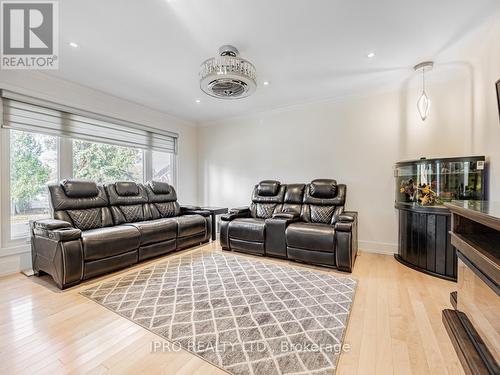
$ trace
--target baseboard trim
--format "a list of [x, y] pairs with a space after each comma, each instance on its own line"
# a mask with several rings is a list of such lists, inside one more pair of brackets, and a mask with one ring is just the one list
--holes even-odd
[[31, 253], [28, 251], [20, 253], [13, 254], [1, 257], [0, 260], [0, 276], [5, 276], [11, 274], [17, 273], [31, 268]]
[[398, 249], [398, 245], [396, 244], [380, 242], [372, 241], [367, 241], [359, 240], [358, 245], [359, 249], [364, 252], [375, 253], [379, 254], [390, 255], [397, 253]]

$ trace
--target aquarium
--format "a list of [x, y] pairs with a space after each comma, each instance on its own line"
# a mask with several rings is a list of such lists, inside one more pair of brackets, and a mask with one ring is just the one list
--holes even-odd
[[485, 156], [474, 157], [427, 159], [423, 158], [419, 160], [399, 162], [395, 164], [396, 196], [396, 205], [411, 206], [441, 206], [446, 202], [453, 200], [485, 200]]

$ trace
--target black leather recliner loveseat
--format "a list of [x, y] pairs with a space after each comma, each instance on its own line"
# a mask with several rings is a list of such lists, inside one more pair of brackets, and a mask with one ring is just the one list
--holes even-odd
[[346, 185], [337, 184], [335, 180], [325, 179], [317, 179], [308, 184], [282, 184], [278, 181], [265, 180], [255, 186], [252, 196], [252, 202], [249, 207], [235, 208], [221, 218], [220, 241], [223, 249], [262, 255], [266, 255], [294, 260], [312, 264], [335, 267], [342, 271], [351, 272], [357, 252], [357, 212], [344, 211], [346, 195]]
[[31, 222], [32, 261], [35, 274], [46, 273], [50, 274], [58, 286], [62, 289], [75, 285], [83, 280], [134, 264], [143, 260], [209, 241], [211, 234], [210, 213], [191, 207], [179, 206], [174, 188], [168, 184], [155, 181], [148, 182], [144, 185], [131, 182], [118, 182], [102, 186], [90, 181], [65, 180], [48, 186], [54, 219], [45, 219]]

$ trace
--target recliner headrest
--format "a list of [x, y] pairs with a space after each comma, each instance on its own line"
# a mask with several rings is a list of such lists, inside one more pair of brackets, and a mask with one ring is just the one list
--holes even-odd
[[96, 182], [85, 180], [74, 180], [66, 179], [60, 182], [60, 183], [66, 195], [67, 196], [73, 198], [89, 198], [98, 196], [99, 193]]
[[273, 196], [277, 195], [280, 187], [280, 183], [279, 181], [271, 180], [264, 180], [259, 183], [257, 187], [257, 194], [261, 196]]
[[155, 194], [169, 194], [171, 191], [171, 187], [168, 183], [157, 181], [148, 181], [147, 183], [148, 185]]
[[124, 181], [122, 182], [116, 182], [115, 185], [116, 193], [120, 196], [137, 196], [139, 193], [139, 189], [138, 185], [134, 182], [128, 181]]
[[330, 179], [317, 179], [310, 182], [309, 192], [312, 197], [317, 198], [326, 199], [330, 199], [335, 197], [337, 193], [337, 184], [336, 180]]

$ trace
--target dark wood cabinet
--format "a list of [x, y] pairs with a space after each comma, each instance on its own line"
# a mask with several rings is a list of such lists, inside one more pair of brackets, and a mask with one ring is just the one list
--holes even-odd
[[451, 215], [448, 209], [440, 207], [410, 207], [407, 205], [395, 205], [399, 213], [399, 235], [398, 254], [395, 254], [395, 258], [402, 263], [419, 271], [449, 280], [457, 281], [457, 257], [455, 248], [451, 245], [451, 238], [449, 232], [451, 228]]
[[442, 314], [443, 322], [445, 326], [466, 374], [495, 375], [500, 373], [500, 284], [500, 203], [472, 201], [455, 201], [446, 205], [452, 211], [452, 225], [451, 240], [453, 245], [457, 247], [458, 261], [458, 275], [457, 292], [450, 297], [454, 304], [454, 309], [445, 309]]

